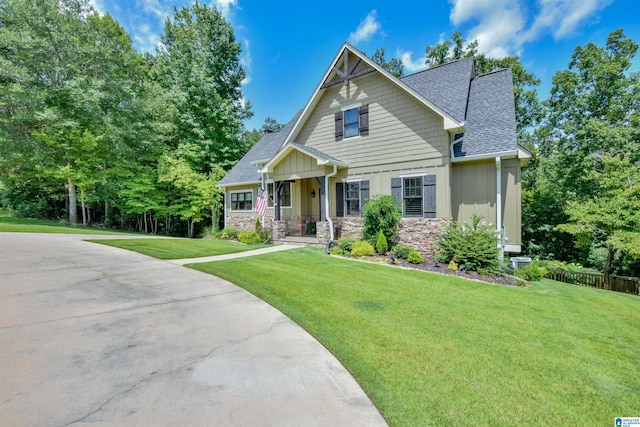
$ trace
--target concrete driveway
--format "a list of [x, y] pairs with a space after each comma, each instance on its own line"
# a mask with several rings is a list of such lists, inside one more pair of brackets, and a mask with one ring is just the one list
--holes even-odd
[[95, 236], [12, 233], [0, 233], [0, 426], [136, 425], [173, 426], [378, 426], [387, 425], [353, 378], [325, 348], [280, 312], [227, 281], [168, 262], [114, 248], [81, 241]]

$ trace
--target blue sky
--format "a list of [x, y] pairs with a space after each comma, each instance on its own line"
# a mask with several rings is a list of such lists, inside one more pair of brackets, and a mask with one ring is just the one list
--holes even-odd
[[[461, 0], [347, 1], [325, 0], [321, 2], [246, 0], [210, 0], [200, 2], [219, 9], [234, 28], [237, 40], [244, 48], [241, 59], [248, 75], [242, 90], [253, 107], [254, 117], [245, 124], [247, 129], [259, 128], [267, 115], [284, 124], [306, 103], [344, 41], [371, 55], [379, 48], [385, 48], [387, 58], [398, 57], [404, 61], [406, 74], [424, 69], [424, 53], [427, 46], [449, 38], [457, 30], [468, 40], [479, 39], [479, 50], [495, 57], [518, 54], [527, 70], [536, 74], [543, 82], [537, 90], [541, 99], [547, 98], [555, 72], [566, 68], [575, 47], [592, 41], [603, 46], [608, 34], [618, 28], [624, 28], [626, 36], [640, 44], [640, 0]], [[90, 0], [100, 12], [112, 14], [131, 36], [135, 47], [142, 52], [155, 52], [164, 20], [172, 15], [174, 7], [190, 6], [193, 0]], [[637, 57], [632, 68], [637, 71], [640, 61]]]

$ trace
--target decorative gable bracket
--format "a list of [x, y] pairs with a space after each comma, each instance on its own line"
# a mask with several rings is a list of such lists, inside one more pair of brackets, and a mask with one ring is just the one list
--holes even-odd
[[340, 84], [346, 84], [351, 80], [356, 78], [376, 71], [375, 68], [371, 67], [357, 71], [356, 70], [362, 61], [362, 57], [357, 57], [355, 64], [350, 67], [349, 64], [349, 50], [344, 48], [343, 55], [343, 60], [342, 69], [339, 69], [336, 64], [332, 69], [339, 77], [328, 82], [326, 79], [319, 89], [323, 89]]

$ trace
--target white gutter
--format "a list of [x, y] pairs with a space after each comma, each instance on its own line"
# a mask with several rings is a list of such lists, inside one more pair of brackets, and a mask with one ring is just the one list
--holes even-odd
[[499, 236], [499, 240], [498, 245], [500, 249], [499, 256], [500, 261], [504, 261], [504, 247], [503, 242], [502, 219], [502, 215], [501, 174], [501, 157], [495, 157], [496, 167], [496, 228]]
[[334, 233], [333, 222], [330, 217], [329, 194], [329, 178], [335, 176], [337, 173], [337, 164], [333, 163], [333, 172], [325, 176], [325, 208], [327, 221], [329, 222], [330, 232], [330, 238], [329, 243], [334, 240]]

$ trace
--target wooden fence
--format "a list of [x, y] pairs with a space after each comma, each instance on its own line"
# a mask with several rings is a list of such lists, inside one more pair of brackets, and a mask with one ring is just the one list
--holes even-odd
[[549, 270], [546, 277], [557, 281], [601, 289], [607, 289], [615, 291], [640, 295], [640, 278], [610, 275], [609, 279], [609, 285], [605, 287], [604, 275], [599, 273], [587, 273], [559, 270]]

